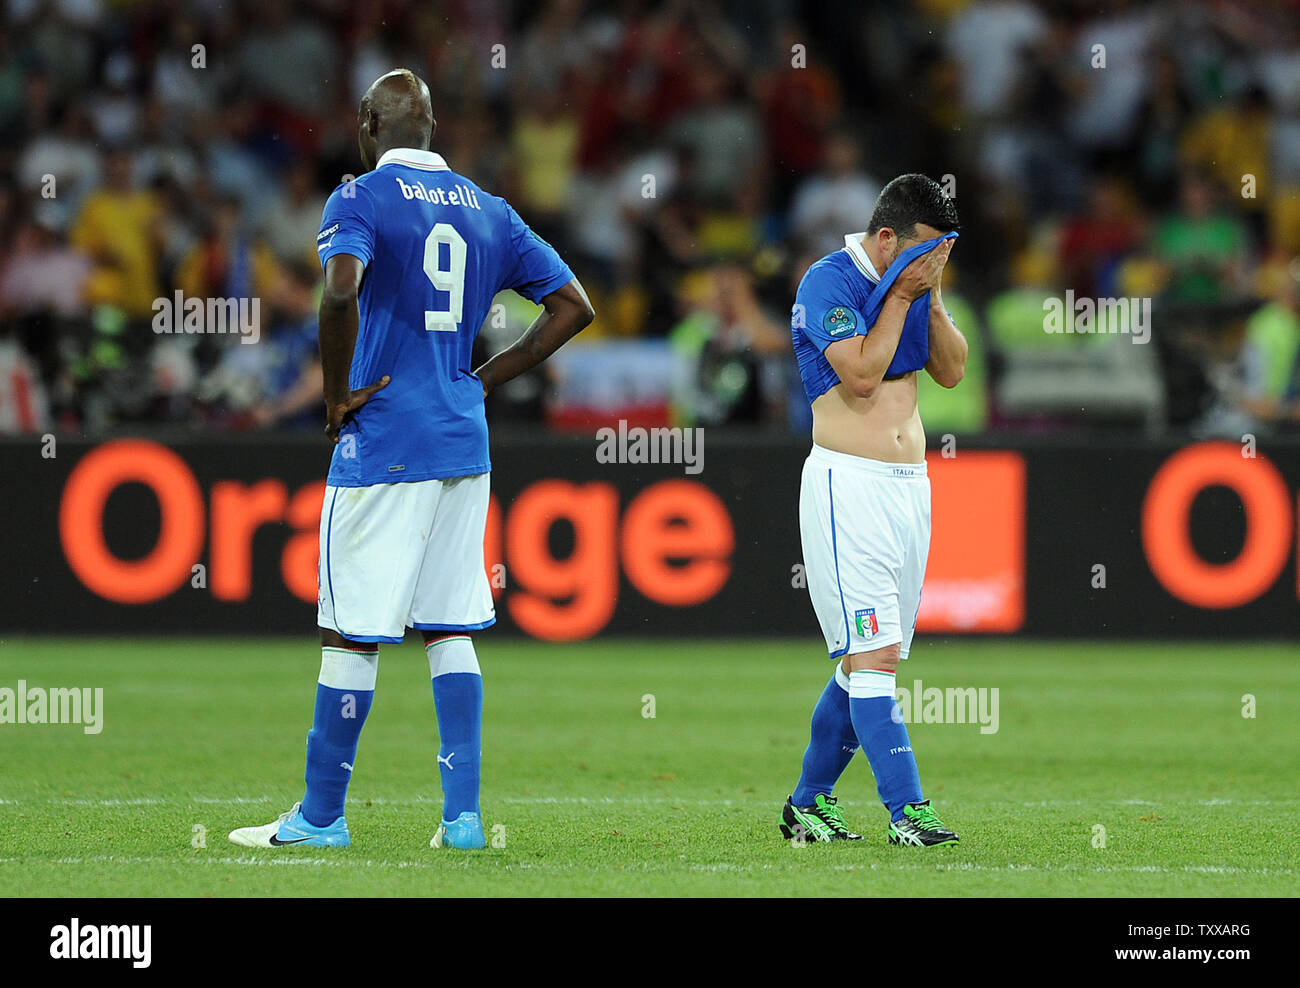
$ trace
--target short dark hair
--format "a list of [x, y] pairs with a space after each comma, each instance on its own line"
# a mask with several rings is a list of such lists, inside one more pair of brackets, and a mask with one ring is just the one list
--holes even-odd
[[928, 176], [916, 172], [896, 177], [883, 188], [876, 202], [867, 233], [874, 234], [884, 227], [890, 227], [901, 239], [914, 237], [917, 223], [930, 226], [944, 233], [959, 229], [955, 199], [946, 195], [940, 185]]

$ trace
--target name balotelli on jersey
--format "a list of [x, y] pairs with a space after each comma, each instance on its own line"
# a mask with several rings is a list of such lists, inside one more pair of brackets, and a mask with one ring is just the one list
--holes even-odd
[[395, 177], [404, 200], [414, 200], [446, 206], [462, 206], [479, 210], [483, 209], [474, 190], [458, 183], [450, 190], [439, 188], [428, 189], [420, 180], [409, 185], [399, 177]]

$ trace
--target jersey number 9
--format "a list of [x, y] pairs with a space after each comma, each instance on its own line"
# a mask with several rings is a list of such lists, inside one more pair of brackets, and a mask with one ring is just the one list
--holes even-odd
[[[425, 241], [423, 261], [424, 272], [436, 289], [447, 292], [449, 296], [447, 311], [426, 310], [424, 315], [426, 332], [456, 332], [463, 316], [463, 303], [467, 247], [464, 239], [450, 223], [439, 223], [434, 225]], [[448, 263], [445, 268], [439, 265], [440, 249], [442, 243], [448, 246]]]

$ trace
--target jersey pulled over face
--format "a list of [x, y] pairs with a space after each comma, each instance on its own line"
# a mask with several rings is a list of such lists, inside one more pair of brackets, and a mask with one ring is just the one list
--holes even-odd
[[412, 149], [393, 149], [382, 155], [374, 170], [337, 188], [326, 202], [317, 247], [322, 267], [335, 254], [352, 254], [366, 265], [359, 297], [360, 322], [349, 376], [349, 388], [365, 387], [387, 374], [391, 379], [341, 430], [328, 473], [330, 486], [352, 486], [466, 476], [491, 470], [482, 386], [471, 367], [473, 344], [496, 293], [511, 288], [535, 303], [573, 279], [573, 274], [550, 245], [532, 232], [504, 199], [490, 195], [450, 169], [437, 153]]
[[[875, 268], [862, 244], [863, 233], [845, 235], [845, 247], [818, 260], [808, 269], [798, 287], [791, 320], [792, 342], [809, 404], [840, 382], [824, 353], [832, 343], [854, 336], [867, 336], [875, 324], [890, 288], [907, 265], [945, 240], [958, 236], [955, 232], [910, 247], [900, 255], [882, 276]], [[884, 376], [888, 379], [923, 369], [929, 358], [929, 291], [911, 303], [894, 356]]]

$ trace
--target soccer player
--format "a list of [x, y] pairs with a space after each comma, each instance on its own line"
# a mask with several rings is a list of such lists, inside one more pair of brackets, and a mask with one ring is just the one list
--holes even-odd
[[870, 762], [880, 798], [890, 813], [889, 843], [920, 846], [955, 844], [959, 837], [941, 823], [922, 791], [915, 757], [896, 700], [895, 674], [911, 646], [930, 539], [930, 489], [924, 456], [925, 436], [918, 408], [916, 375], [924, 369], [943, 387], [955, 387], [963, 375], [968, 345], [944, 309], [939, 282], [959, 225], [954, 202], [927, 176], [911, 173], [892, 180], [879, 194], [867, 232], [846, 235], [844, 247], [812, 264], [799, 285], [792, 315], [792, 334], [798, 365], [813, 416], [813, 448], [803, 467], [800, 498], [800, 532], [811, 600], [836, 669], [813, 712], [811, 734], [798, 783], [782, 811], [781, 834], [811, 841], [860, 840], [848, 827], [831, 791], [860, 745]]
[[[441, 822], [431, 846], [480, 849], [485, 843], [479, 807], [481, 676], [471, 634], [495, 623], [493, 599], [484, 568], [483, 540], [489, 501], [489, 454], [484, 402], [487, 392], [539, 364], [593, 320], [592, 308], [579, 282], [551, 246], [531, 232], [509, 204], [456, 173], [429, 147], [435, 125], [428, 86], [406, 69], [380, 77], [361, 99], [358, 118], [360, 154], [366, 174], [337, 188], [326, 202], [317, 247], [326, 277], [318, 322], [329, 438], [334, 444], [320, 527], [318, 622], [322, 651], [313, 725], [307, 736], [305, 797], [274, 823], [231, 832], [230, 841], [244, 846], [341, 846], [351, 843], [343, 808], [360, 735], [375, 690], [379, 643], [399, 643], [407, 626], [417, 629], [425, 640], [440, 737], [438, 764], [444, 797]], [[510, 288], [544, 307], [520, 340], [471, 371], [472, 344], [495, 294]]]

